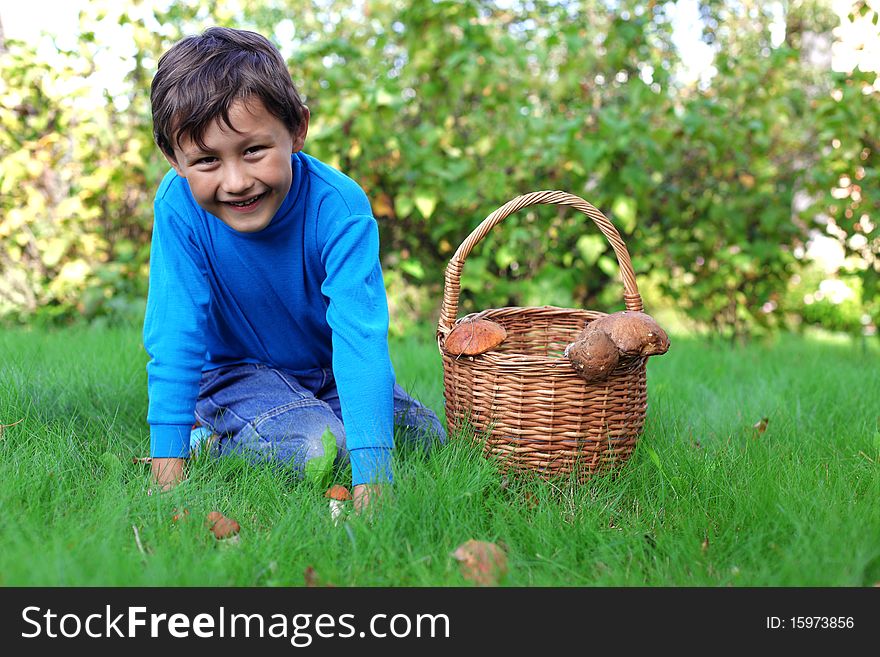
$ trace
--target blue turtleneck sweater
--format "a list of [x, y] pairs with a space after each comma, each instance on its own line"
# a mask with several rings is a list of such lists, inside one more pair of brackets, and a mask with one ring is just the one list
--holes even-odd
[[353, 474], [353, 485], [389, 480], [392, 439], [392, 392], [394, 377], [387, 346], [388, 310], [379, 258], [378, 230], [367, 196], [353, 180], [301, 151], [292, 156], [292, 188], [267, 228], [253, 233], [239, 233], [197, 205], [186, 181], [171, 170], [163, 180], [156, 195], [144, 344], [151, 359], [147, 367], [152, 457], [186, 457], [202, 371], [234, 363], [261, 363], [297, 372], [332, 366], [339, 394]]

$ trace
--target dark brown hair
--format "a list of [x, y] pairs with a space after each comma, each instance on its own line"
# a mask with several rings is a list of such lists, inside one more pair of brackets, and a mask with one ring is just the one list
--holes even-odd
[[159, 60], [157, 71], [151, 85], [151, 101], [154, 137], [158, 146], [168, 155], [173, 155], [173, 149], [183, 137], [191, 139], [204, 149], [203, 136], [212, 121], [220, 119], [229, 126], [229, 112], [233, 102], [240, 99], [259, 98], [270, 113], [279, 119], [294, 133], [298, 132], [304, 120], [305, 107], [293, 83], [285, 62], [277, 48], [263, 36], [250, 31], [213, 26], [197, 36], [188, 36], [171, 47]]

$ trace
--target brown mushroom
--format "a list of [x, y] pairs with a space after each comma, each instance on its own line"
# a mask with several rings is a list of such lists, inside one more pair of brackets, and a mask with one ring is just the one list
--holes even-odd
[[352, 495], [346, 487], [341, 485], [332, 485], [325, 493], [325, 497], [339, 501], [348, 501], [352, 500]]
[[503, 549], [494, 543], [471, 539], [458, 546], [451, 556], [458, 561], [461, 574], [466, 579], [480, 586], [496, 586], [504, 578], [508, 571], [508, 565], [507, 556]]
[[503, 326], [489, 320], [481, 319], [463, 321], [455, 326], [447, 337], [443, 347], [449, 355], [467, 355], [472, 356], [484, 353], [500, 345], [507, 338], [507, 333]]
[[345, 503], [353, 499], [351, 494], [345, 486], [339, 485], [332, 485], [325, 493], [325, 497], [329, 498], [329, 505], [331, 517], [334, 523], [337, 524], [343, 515]]
[[597, 381], [606, 378], [618, 363], [619, 357], [619, 350], [607, 333], [601, 330], [593, 330], [586, 333], [585, 337], [567, 346], [563, 355], [568, 358], [576, 372], [587, 381]]
[[622, 311], [604, 316], [589, 323], [582, 334], [581, 338], [594, 331], [605, 331], [617, 347], [621, 354], [631, 356], [646, 356], [662, 354], [669, 350], [670, 343], [667, 334], [651, 316], [645, 313], [636, 311]]
[[231, 518], [225, 517], [221, 512], [213, 511], [207, 515], [207, 523], [210, 530], [218, 540], [230, 538], [238, 534], [240, 530], [240, 526], [238, 522]]

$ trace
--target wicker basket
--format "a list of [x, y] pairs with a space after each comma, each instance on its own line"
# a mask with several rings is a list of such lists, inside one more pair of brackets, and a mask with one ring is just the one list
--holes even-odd
[[[536, 204], [570, 205], [589, 217], [609, 241], [617, 257], [624, 287], [625, 309], [641, 312], [642, 304], [628, 252], [615, 226], [598, 210], [582, 198], [560, 191], [540, 191], [517, 197], [488, 216], [459, 247], [446, 268], [444, 293], [437, 334], [444, 370], [444, 390], [449, 436], [454, 436], [464, 427], [483, 445], [485, 455], [501, 459], [504, 469], [536, 471], [545, 477], [569, 475], [582, 482], [596, 472], [622, 463], [632, 452], [643, 429], [647, 406], [646, 357], [622, 358], [615, 369], [602, 382], [588, 383], [578, 375], [562, 353], [566, 345], [573, 342], [586, 323], [607, 314], [597, 311], [551, 307], [509, 307], [485, 310], [456, 320], [462, 268], [472, 249], [501, 221], [519, 209]], [[477, 356], [452, 356], [443, 349], [446, 337], [457, 324], [481, 318], [491, 320], [505, 327], [508, 337], [498, 348]]]

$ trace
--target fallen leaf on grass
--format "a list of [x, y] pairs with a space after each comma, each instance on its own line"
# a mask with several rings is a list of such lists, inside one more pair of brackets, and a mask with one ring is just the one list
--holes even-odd
[[761, 435], [766, 431], [768, 424], [769, 420], [766, 416], [761, 419], [753, 425], [753, 429], [756, 431], [757, 435]]
[[507, 562], [507, 554], [495, 543], [471, 539], [456, 548], [452, 555], [459, 563], [460, 571], [464, 578], [480, 586], [496, 586], [506, 574], [508, 569]]
[[710, 542], [709, 541], [708, 534], [704, 539], [701, 544], [701, 551], [705, 553], [708, 550]]
[[539, 502], [537, 496], [531, 491], [525, 491], [523, 498], [525, 504], [529, 509], [533, 509], [537, 507]]
[[321, 587], [328, 587], [332, 588], [336, 586], [331, 583], [321, 583], [317, 572], [313, 566], [309, 565], [304, 569], [304, 580], [305, 586], [310, 588]]
[[189, 512], [187, 508], [183, 508], [182, 511], [178, 511], [175, 507], [172, 512], [173, 513], [172, 518], [172, 522], [177, 522], [181, 520], [185, 520], [188, 515], [189, 517]]

